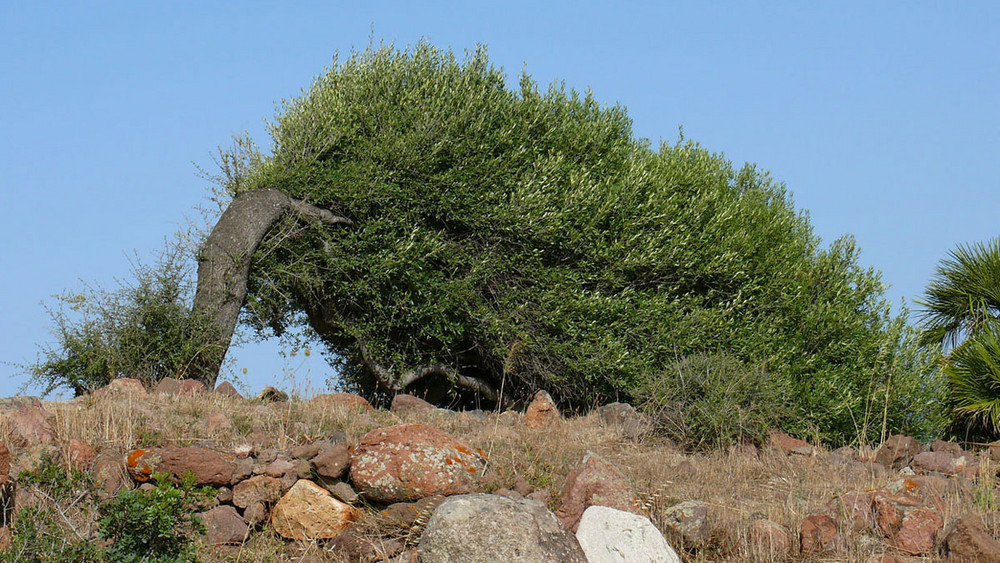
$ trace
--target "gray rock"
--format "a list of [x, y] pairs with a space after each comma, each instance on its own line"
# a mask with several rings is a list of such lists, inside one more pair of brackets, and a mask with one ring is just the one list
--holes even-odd
[[232, 506], [225, 505], [216, 507], [206, 512], [199, 514], [205, 527], [203, 539], [208, 545], [217, 545], [241, 543], [245, 540], [248, 534], [248, 527], [244, 520]]
[[590, 563], [681, 563], [679, 556], [660, 533], [646, 517], [611, 508], [596, 505], [588, 507], [582, 516], [576, 536], [587, 558]]
[[555, 561], [584, 563], [588, 560], [575, 538], [543, 504], [530, 500], [483, 494], [470, 494], [450, 497], [437, 508], [429, 520], [418, 545], [419, 562], [428, 563], [451, 562], [501, 562], [516, 561], [546, 563]]

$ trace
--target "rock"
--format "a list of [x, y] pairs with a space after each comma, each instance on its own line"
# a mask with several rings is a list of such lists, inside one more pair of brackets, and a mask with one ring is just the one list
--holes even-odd
[[651, 421], [644, 415], [636, 411], [634, 407], [626, 403], [616, 402], [599, 407], [597, 411], [605, 425], [610, 427], [619, 429], [624, 436], [633, 439], [641, 436], [652, 429]]
[[207, 392], [206, 386], [200, 381], [192, 379], [182, 379], [177, 393], [178, 396], [194, 396], [203, 394]]
[[585, 563], [587, 559], [577, 540], [562, 527], [554, 515], [542, 504], [526, 499], [514, 499], [496, 495], [470, 494], [449, 497], [434, 512], [420, 538], [418, 546], [419, 560], [426, 563], [536, 561], [540, 562]]
[[85, 471], [93, 462], [96, 456], [96, 452], [93, 447], [81, 440], [72, 437], [69, 441], [66, 447], [66, 455], [71, 466], [75, 469], [81, 471]]
[[210, 485], [215, 486], [230, 485], [236, 469], [236, 463], [219, 453], [208, 449], [195, 447], [164, 447], [166, 448], [140, 449], [135, 450], [126, 457], [126, 468], [131, 476], [138, 482], [145, 482], [150, 480], [154, 473], [167, 473], [170, 479], [178, 483], [188, 471], [193, 475], [198, 486]]
[[93, 392], [92, 396], [96, 398], [101, 397], [114, 397], [131, 398], [135, 399], [140, 398], [145, 398], [148, 394], [145, 388], [139, 380], [131, 378], [119, 378], [113, 380], [107, 385]]
[[51, 444], [55, 441], [53, 428], [50, 421], [51, 416], [40, 403], [22, 403], [8, 415], [12, 423], [14, 434], [22, 440], [26, 445]]
[[277, 402], [284, 402], [288, 401], [288, 394], [271, 386], [267, 386], [256, 396], [255, 400], [266, 403]]
[[230, 485], [234, 485], [252, 476], [253, 472], [254, 461], [253, 458], [247, 457], [248, 458], [236, 459], [233, 474], [230, 480]]
[[989, 443], [989, 456], [992, 461], [1000, 461], [1000, 440]]
[[126, 472], [121, 462], [120, 456], [110, 452], [104, 452], [96, 457], [92, 470], [96, 484], [105, 497], [110, 497], [116, 494], [120, 488], [124, 485], [126, 478]]
[[332, 393], [319, 395], [308, 401], [312, 404], [325, 406], [336, 409], [342, 409], [349, 412], [373, 412], [374, 408], [367, 400], [362, 397], [355, 394], [347, 393]]
[[417, 424], [403, 424], [373, 431], [364, 437], [355, 449], [351, 458], [350, 479], [362, 496], [371, 501], [388, 503], [414, 500], [436, 494], [451, 495], [472, 492], [483, 467], [483, 453], [476, 452], [434, 427]]
[[286, 457], [282, 455], [277, 458], [268, 464], [263, 473], [269, 477], [280, 478], [290, 471], [294, 470], [297, 464]]
[[401, 540], [381, 538], [374, 542], [370, 536], [370, 532], [360, 525], [352, 525], [340, 533], [331, 543], [331, 547], [338, 555], [338, 561], [356, 561], [360, 562], [391, 561], [395, 563], [409, 560], [398, 559], [394, 558], [401, 553], [405, 547]]
[[298, 540], [332, 539], [361, 516], [362, 511], [335, 499], [325, 490], [308, 480], [299, 480], [278, 502], [274, 507], [271, 514], [271, 521], [275, 531], [284, 538]]
[[0, 442], [0, 483], [3, 483], [9, 480], [11, 464], [11, 454], [9, 448], [2, 442]]
[[508, 427], [512, 427], [518, 425], [521, 421], [524, 416], [519, 413], [514, 411], [505, 411], [499, 415], [498, 422]]
[[543, 390], [536, 392], [524, 415], [524, 424], [528, 427], [534, 429], [541, 429], [546, 427], [560, 419], [560, 414], [558, 408], [549, 394]]
[[233, 500], [233, 490], [229, 487], [220, 487], [217, 492], [216, 499], [219, 503], [224, 504], [231, 504]]
[[243, 511], [243, 518], [248, 526], [257, 526], [267, 521], [267, 510], [264, 504], [260, 502], [254, 502]]
[[341, 481], [333, 483], [323, 483], [324, 487], [336, 498], [341, 501], [352, 505], [356, 503], [360, 498], [356, 491], [348, 483]]
[[897, 435], [893, 435], [875, 452], [875, 461], [890, 470], [897, 470], [908, 465], [915, 455], [921, 452], [921, 445], [916, 439], [908, 436]]
[[403, 416], [408, 415], [422, 415], [434, 411], [436, 407], [424, 400], [414, 396], [406, 394], [397, 394], [393, 399], [391, 404], [390, 411]]
[[679, 503], [668, 508], [663, 512], [663, 522], [667, 527], [681, 535], [686, 545], [695, 546], [701, 546], [706, 540], [709, 534], [708, 519], [708, 507], [704, 502], [693, 500]]
[[903, 551], [913, 554], [930, 554], [936, 549], [937, 534], [941, 531], [943, 524], [942, 518], [936, 513], [924, 508], [918, 508], [907, 512], [904, 516], [901, 527], [894, 537], [889, 538], [892, 546]]
[[802, 554], [817, 554], [835, 551], [838, 546], [838, 531], [836, 523], [828, 514], [814, 514], [804, 518], [800, 531], [800, 545]]
[[202, 536], [202, 540], [209, 545], [239, 544], [245, 540], [249, 532], [247, 525], [237, 511], [231, 506], [218, 506], [208, 511], [199, 514], [206, 531]]
[[964, 456], [954, 457], [950, 451], [930, 451], [916, 454], [913, 458], [910, 464], [916, 473], [928, 473], [933, 472], [954, 475], [961, 473], [966, 468], [966, 459]]
[[314, 457], [310, 461], [317, 474], [323, 477], [334, 479], [338, 479], [344, 476], [350, 466], [351, 460], [351, 452], [346, 443], [339, 443], [328, 445], [324, 448]]
[[555, 514], [567, 528], [575, 532], [580, 519], [587, 508], [594, 505], [603, 506], [640, 514], [636, 496], [624, 475], [616, 468], [595, 454], [589, 452], [577, 467], [567, 477], [559, 506]]
[[425, 524], [438, 506], [443, 503], [446, 497], [439, 495], [425, 498], [413, 503], [393, 503], [379, 514], [390, 523], [401, 529], [410, 529], [419, 522]]
[[811, 456], [816, 454], [816, 450], [805, 441], [792, 437], [785, 433], [777, 430], [772, 430], [769, 434], [769, 444], [786, 455], [798, 455]]
[[154, 395], [164, 394], [173, 396], [177, 395], [180, 388], [180, 382], [178, 379], [170, 377], [165, 377], [158, 382], [151, 392]]
[[948, 561], [958, 563], [1000, 563], [1000, 543], [986, 532], [980, 518], [972, 515], [967, 515], [957, 520], [944, 540], [944, 545], [948, 553]]
[[681, 560], [676, 552], [646, 517], [602, 506], [591, 506], [583, 514], [576, 535], [578, 541], [589, 563], [647, 562], [680, 563]]
[[244, 509], [257, 502], [267, 505], [272, 504], [280, 499], [282, 492], [281, 479], [263, 475], [258, 475], [236, 484], [232, 490], [232, 503], [236, 506]]
[[782, 560], [790, 550], [791, 542], [788, 532], [783, 526], [766, 519], [758, 519], [752, 522], [747, 532], [747, 542], [752, 554], [766, 560]]
[[219, 411], [213, 411], [204, 417], [204, 423], [206, 428], [223, 431], [224, 432], [231, 430], [233, 426], [228, 416]]
[[872, 505], [873, 493], [850, 492], [841, 495], [827, 503], [826, 508], [827, 512], [839, 520], [842, 529], [860, 532], [873, 528], [874, 524], [872, 520]]
[[965, 453], [960, 445], [958, 444], [941, 440], [936, 440], [929, 445], [929, 451], [934, 452], [945, 452], [956, 458], [963, 457]]
[[893, 538], [901, 527], [904, 515], [909, 510], [914, 509], [920, 505], [920, 499], [908, 493], [895, 493], [885, 490], [880, 490], [874, 494], [872, 507], [876, 528], [887, 538]]
[[224, 381], [217, 386], [214, 391], [215, 394], [226, 396], [233, 399], [244, 400], [244, 398], [229, 381]]

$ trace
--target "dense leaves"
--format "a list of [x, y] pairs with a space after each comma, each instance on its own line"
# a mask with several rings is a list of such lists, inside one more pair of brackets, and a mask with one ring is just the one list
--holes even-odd
[[726, 159], [685, 140], [653, 150], [647, 141], [635, 138], [625, 108], [602, 106], [589, 92], [582, 95], [557, 84], [543, 90], [525, 75], [516, 90], [480, 49], [463, 60], [423, 43], [408, 50], [370, 49], [336, 62], [299, 97], [282, 103], [271, 129], [274, 144], [268, 157], [241, 144], [221, 159], [231, 193], [269, 186], [351, 218], [355, 226], [334, 232], [290, 221], [272, 234], [255, 256], [248, 310], [259, 325], [279, 331], [303, 321], [302, 310], [324, 320], [322, 336], [344, 361], [349, 381], [369, 389], [372, 381], [358, 343], [365, 345], [369, 359], [396, 371], [439, 362], [517, 393], [542, 386], [566, 404], [582, 404], [634, 396], [644, 383], [676, 377], [675, 360], [688, 356], [722, 354], [773, 377], [784, 392], [786, 427], [838, 440], [875, 437], [885, 423], [894, 430], [931, 432], [935, 423], [933, 370], [909, 342], [903, 321], [891, 317], [878, 273], [858, 266], [858, 251], [849, 237], [821, 249], [805, 215], [797, 213], [784, 187], [750, 164], [737, 169]]

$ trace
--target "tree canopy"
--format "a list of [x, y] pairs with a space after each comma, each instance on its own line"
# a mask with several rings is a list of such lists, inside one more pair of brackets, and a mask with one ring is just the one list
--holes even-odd
[[332, 348], [348, 382], [366, 390], [424, 366], [442, 366], [434, 374], [477, 381], [516, 393], [543, 387], [567, 405], [636, 398], [644, 383], [672, 376], [672, 365], [689, 355], [723, 355], [765, 370], [790, 407], [785, 414], [799, 429], [837, 437], [855, 436], [876, 412], [895, 428], [924, 425], [936, 383], [926, 361], [913, 347], [903, 317], [892, 317], [878, 272], [858, 265], [858, 250], [849, 236], [821, 249], [805, 214], [797, 212], [784, 186], [751, 164], [737, 168], [724, 157], [683, 139], [657, 148], [635, 136], [625, 107], [601, 105], [590, 92], [582, 94], [558, 84], [542, 89], [525, 74], [515, 90], [482, 48], [461, 58], [422, 42], [411, 49], [371, 48], [335, 62], [299, 97], [283, 101], [270, 128], [274, 144], [266, 157], [243, 141], [221, 158], [228, 191], [234, 196], [270, 188], [351, 221], [346, 229], [289, 217], [269, 233], [252, 258], [245, 318], [280, 333], [293, 324], [308, 324]]

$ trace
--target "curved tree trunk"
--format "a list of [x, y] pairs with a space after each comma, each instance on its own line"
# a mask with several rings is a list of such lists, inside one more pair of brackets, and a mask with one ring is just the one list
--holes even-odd
[[293, 211], [307, 221], [318, 221], [329, 225], [351, 224], [350, 220], [291, 197], [272, 188], [245, 192], [236, 196], [224, 212], [206, 240], [199, 257], [197, 286], [192, 311], [195, 317], [209, 320], [210, 329], [201, 353], [188, 368], [188, 376], [201, 381], [210, 388], [214, 387], [222, 363], [230, 345], [240, 312], [246, 297], [251, 258], [266, 235], [285, 214]]

